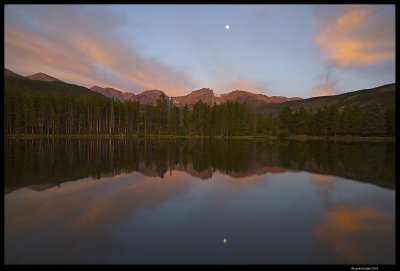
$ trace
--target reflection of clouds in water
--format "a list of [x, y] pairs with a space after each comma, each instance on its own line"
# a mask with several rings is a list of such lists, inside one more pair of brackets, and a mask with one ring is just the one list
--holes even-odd
[[[121, 185], [116, 189], [110, 193], [106, 194], [102, 199], [90, 205], [81, 211], [75, 221], [78, 224], [84, 225], [93, 223], [98, 224], [107, 224], [107, 221], [114, 221], [114, 222], [122, 220], [128, 215], [133, 215], [141, 210], [154, 207], [163, 202], [168, 200], [172, 197], [178, 197], [184, 194], [190, 190], [192, 183], [188, 182], [185, 176], [179, 176], [175, 175], [173, 179], [166, 175], [162, 182], [159, 178], [151, 178], [147, 177], [138, 179], [126, 185]], [[123, 182], [125, 178], [116, 178]]]
[[[163, 180], [156, 177], [147, 177], [140, 174], [123, 174], [109, 178], [103, 178], [99, 180], [93, 180], [85, 179], [78, 181], [63, 184], [56, 194], [53, 188], [39, 193], [26, 189], [14, 194], [10, 194], [8, 198], [13, 201], [19, 201], [18, 208], [24, 208], [24, 212], [8, 210], [10, 218], [6, 222], [10, 227], [26, 227], [28, 221], [45, 225], [47, 223], [57, 221], [64, 217], [70, 217], [69, 223], [75, 227], [79, 227], [93, 223], [100, 227], [110, 221], [119, 221], [128, 215], [132, 215], [141, 210], [153, 207], [172, 198], [182, 196], [189, 192], [193, 185], [201, 185], [202, 181], [196, 178], [188, 181], [189, 173], [174, 170], [172, 176], [166, 175]], [[260, 179], [259, 175], [245, 178], [233, 178], [227, 175], [216, 174], [220, 178], [213, 181], [214, 192], [220, 195], [216, 198], [222, 199], [221, 190], [240, 192], [243, 188], [256, 184]], [[37, 202], [34, 204], [26, 205], [31, 201]], [[32, 211], [30, 206], [36, 206]]]
[[[28, 228], [31, 225], [42, 225], [57, 224], [57, 221], [69, 221], [69, 225], [76, 227], [94, 223], [99, 227], [112, 221], [115, 223], [128, 214], [132, 214], [142, 208], [148, 208], [172, 197], [184, 194], [190, 187], [191, 183], [186, 181], [185, 176], [175, 176], [166, 182], [162, 182], [157, 178], [142, 177], [141, 175], [135, 173], [133, 174], [123, 174], [112, 178], [96, 181], [85, 179], [78, 181], [63, 184], [60, 189], [51, 189], [39, 193], [35, 191], [24, 189], [8, 195], [5, 200], [6, 208], [5, 216], [6, 220], [5, 227], [8, 234]], [[65, 222], [61, 227], [66, 227]]]
[[[13, 261], [16, 255], [20, 255], [25, 263], [54, 263], [64, 262], [73, 263], [88, 260], [94, 263], [98, 262], [88, 256], [84, 256], [82, 251], [89, 250], [97, 254], [96, 258], [102, 258], [106, 262], [108, 253], [112, 253], [116, 246], [121, 246], [125, 245], [125, 240], [116, 240], [114, 230], [140, 212], [154, 208], [174, 198], [182, 197], [190, 191], [195, 182], [188, 182], [186, 174], [177, 174], [172, 178], [166, 177], [164, 182], [158, 178], [144, 177], [139, 174], [135, 173], [97, 181], [87, 179], [63, 184], [59, 190], [51, 189], [38, 193], [32, 190], [24, 189], [8, 195], [5, 200], [6, 207], [5, 222], [5, 248], [7, 252], [6, 261]], [[42, 259], [44, 254], [41, 249], [34, 249], [39, 246], [45, 248], [46, 260]], [[24, 248], [21, 248], [20, 243], [25, 243]], [[31, 240], [27, 244], [24, 240]], [[84, 239], [84, 243], [79, 241]], [[62, 244], [61, 248], [58, 244]]]
[[[386, 253], [393, 251], [387, 248], [394, 248], [395, 224], [394, 216], [379, 212], [370, 208], [355, 208], [339, 204], [332, 210], [328, 212], [324, 220], [318, 224], [314, 229], [317, 236], [334, 251], [340, 259], [340, 262], [351, 264], [364, 264], [368, 263], [375, 264], [392, 264], [394, 260], [394, 255]], [[380, 258], [380, 262], [369, 262], [370, 260], [375, 261]]]
[[[168, 262], [180, 262], [182, 258], [190, 262], [198, 262], [200, 256], [219, 262], [228, 250], [220, 251], [222, 238], [227, 238], [232, 262], [287, 263], [305, 263], [317, 261], [328, 263], [362, 262], [366, 259], [381, 259], [386, 263], [394, 260], [394, 248], [389, 247], [394, 235], [394, 219], [384, 213], [393, 202], [393, 193], [371, 185], [367, 186], [322, 175], [313, 176], [306, 172], [298, 173], [269, 174], [242, 178], [236, 178], [216, 171], [211, 180], [203, 181], [183, 171], [173, 171], [171, 176], [167, 173], [163, 180], [158, 177], [145, 177], [141, 174], [135, 173], [97, 180], [84, 179], [80, 181], [63, 183], [60, 189], [52, 188], [39, 193], [33, 190], [25, 189], [6, 195], [5, 248], [7, 252], [4, 260], [12, 264], [17, 256], [24, 263], [44, 262], [49, 263], [135, 263]], [[329, 205], [320, 205], [319, 187], [320, 182], [334, 182], [336, 189], [329, 191], [333, 195]], [[368, 242], [368, 237], [379, 251], [375, 251]], [[389, 253], [386, 257], [381, 257], [380, 253]], [[326, 216], [320, 221], [321, 214]], [[386, 214], [392, 214], [391, 208]]]
[[312, 181], [317, 184], [326, 185], [331, 185], [332, 183], [332, 177], [328, 175], [318, 174], [311, 174], [311, 178], [310, 176], [311, 181]]
[[325, 203], [329, 205], [331, 201], [331, 194], [333, 189], [335, 185], [333, 176], [320, 174], [310, 174], [310, 180], [314, 186], [321, 195]]

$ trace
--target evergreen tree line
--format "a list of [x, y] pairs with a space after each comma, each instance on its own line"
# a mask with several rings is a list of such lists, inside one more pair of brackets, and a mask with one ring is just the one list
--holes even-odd
[[356, 105], [345, 106], [340, 111], [336, 105], [325, 106], [314, 111], [308, 111], [303, 107], [294, 112], [290, 107], [286, 107], [279, 116], [279, 133], [286, 135], [305, 135], [328, 136], [346, 135], [359, 136], [395, 136], [395, 107], [389, 107], [385, 108], [381, 105], [373, 101], [364, 107]]
[[212, 106], [199, 102], [191, 108], [187, 106], [181, 107], [174, 106], [169, 98], [163, 95], [158, 99], [155, 105], [142, 105], [137, 102], [112, 100], [99, 95], [67, 95], [61, 92], [29, 91], [18, 89], [9, 89], [5, 88], [4, 129], [6, 134], [49, 134], [53, 135], [70, 134], [155, 134], [174, 135], [190, 135], [213, 136], [250, 135], [254, 134], [256, 122], [256, 113], [244, 104], [238, 103], [229, 103]]
[[369, 136], [395, 136], [395, 109], [391, 107], [385, 108], [380, 104], [373, 102], [365, 107], [357, 106], [346, 106], [340, 110], [334, 105], [322, 107], [317, 110], [306, 110], [303, 106], [295, 112], [288, 106], [276, 117], [270, 115], [265, 117], [251, 107], [237, 102], [230, 102], [211, 106], [200, 101], [191, 108], [187, 106], [181, 107], [174, 106], [169, 98], [164, 95], [160, 96], [155, 105], [142, 105], [137, 102], [112, 100], [99, 95], [68, 95], [62, 92], [28, 91], [6, 88], [4, 95], [5, 99], [4, 110], [4, 130], [6, 134], [49, 134], [53, 135], [66, 134], [148, 134], [213, 136], [268, 135], [282, 136], [293, 135], [312, 135], [325, 136], [346, 135]]

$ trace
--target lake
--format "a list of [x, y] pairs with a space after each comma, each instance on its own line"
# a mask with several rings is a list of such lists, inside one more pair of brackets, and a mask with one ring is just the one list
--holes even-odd
[[347, 143], [317, 141], [301, 142], [292, 141], [230, 140], [87, 139], [21, 140], [5, 139], [4, 144], [5, 175], [4, 216], [4, 256], [5, 264], [276, 264], [395, 264], [395, 143]]

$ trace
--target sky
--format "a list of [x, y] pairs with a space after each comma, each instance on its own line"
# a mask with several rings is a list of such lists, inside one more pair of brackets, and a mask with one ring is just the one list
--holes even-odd
[[212, 89], [217, 94], [238, 90], [243, 90], [267, 95], [306, 98], [317, 96], [331, 95], [378, 86], [395, 82], [395, 5], [5, 5], [4, 38], [5, 67], [24, 76], [42, 72], [66, 82], [88, 87], [97, 86], [115, 88], [124, 92], [140, 93], [145, 90], [160, 89], [170, 96], [186, 95], [193, 91], [204, 87]]

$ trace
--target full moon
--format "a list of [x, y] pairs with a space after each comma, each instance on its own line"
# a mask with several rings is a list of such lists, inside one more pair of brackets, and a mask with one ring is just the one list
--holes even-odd
[[226, 25], [225, 28], [228, 29], [231, 27], [228, 25]]

